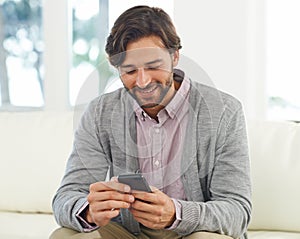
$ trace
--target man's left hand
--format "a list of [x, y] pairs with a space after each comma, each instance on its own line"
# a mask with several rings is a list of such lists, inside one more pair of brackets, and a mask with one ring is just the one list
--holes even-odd
[[133, 192], [133, 196], [135, 197], [135, 202], [131, 206], [130, 210], [136, 220], [145, 226], [152, 229], [162, 229], [166, 227], [171, 226], [175, 220], [176, 214], [175, 206], [171, 198], [156, 188], [151, 186], [152, 193], [137, 191]]

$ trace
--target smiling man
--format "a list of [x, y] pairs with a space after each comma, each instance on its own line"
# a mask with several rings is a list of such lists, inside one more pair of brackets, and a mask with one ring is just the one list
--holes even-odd
[[[124, 88], [102, 95], [91, 102], [83, 115], [75, 135], [73, 150], [68, 161], [66, 172], [61, 184], [53, 200], [53, 210], [57, 221], [62, 227], [51, 235], [52, 239], [63, 238], [185, 238], [191, 239], [212, 238], [247, 238], [246, 230], [250, 220], [251, 210], [250, 194], [251, 190], [247, 138], [243, 113], [241, 105], [235, 98], [210, 87], [195, 82], [187, 77], [182, 69], [177, 69], [181, 46], [179, 38], [169, 16], [162, 9], [145, 6], [137, 6], [126, 11], [117, 19], [107, 40], [106, 50], [110, 63], [118, 69]], [[140, 172], [151, 186], [151, 192], [133, 191], [128, 185], [118, 182], [116, 177], [122, 174]], [[108, 172], [110, 180], [105, 181]]]
[[168, 50], [164, 48], [160, 38], [156, 36], [149, 36], [128, 44], [126, 49], [126, 56], [123, 63], [118, 68], [120, 73], [120, 77], [125, 87], [136, 100], [142, 109], [144, 109], [152, 118], [156, 118], [159, 111], [167, 105], [175, 94], [180, 85], [174, 83], [173, 76], [173, 68], [177, 65], [179, 56], [178, 50], [171, 54]]

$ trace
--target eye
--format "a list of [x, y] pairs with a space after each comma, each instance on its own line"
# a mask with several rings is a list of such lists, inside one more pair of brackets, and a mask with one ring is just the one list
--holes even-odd
[[158, 70], [161, 66], [162, 65], [158, 65], [156, 66], [149, 66], [145, 69], [150, 70]]
[[135, 74], [137, 70], [135, 69], [131, 69], [133, 70], [126, 71], [125, 74], [131, 75]]

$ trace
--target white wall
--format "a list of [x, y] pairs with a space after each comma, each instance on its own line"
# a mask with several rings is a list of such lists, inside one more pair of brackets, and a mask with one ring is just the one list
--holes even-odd
[[264, 58], [264, 53], [261, 49], [263, 42], [263, 0], [196, 0], [175, 0], [174, 9], [174, 19], [179, 35], [181, 36], [183, 48], [181, 53], [186, 56], [193, 59], [209, 76], [217, 88], [231, 94], [239, 99], [243, 104], [248, 118], [263, 118], [265, 108], [264, 91], [264, 74], [263, 70]]

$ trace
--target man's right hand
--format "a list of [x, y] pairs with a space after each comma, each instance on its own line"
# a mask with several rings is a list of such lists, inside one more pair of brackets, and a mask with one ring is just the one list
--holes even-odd
[[90, 223], [94, 223], [99, 226], [104, 226], [109, 223], [111, 219], [119, 215], [120, 211], [120, 208], [129, 208], [134, 201], [134, 197], [130, 194], [129, 195], [131, 188], [127, 185], [119, 183], [114, 180], [107, 182], [98, 182], [90, 185], [90, 192], [87, 198], [89, 204], [89, 208], [86, 214], [86, 220]]

